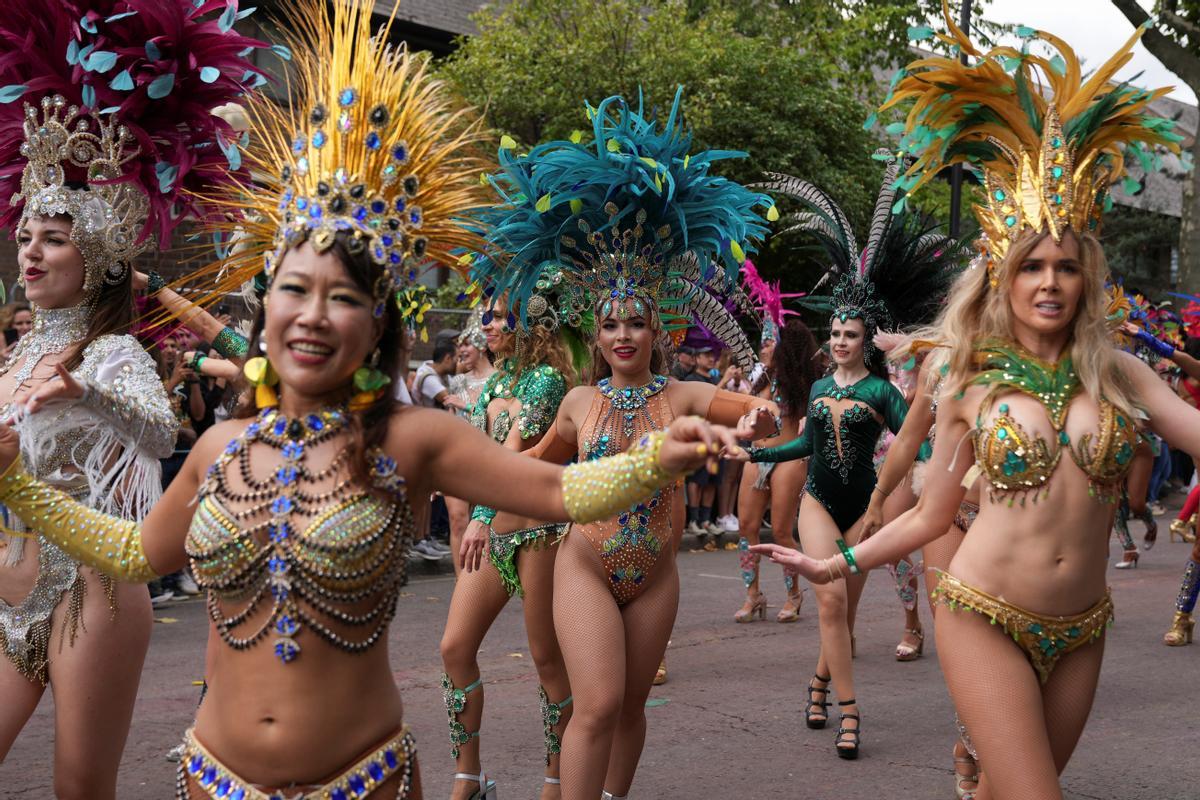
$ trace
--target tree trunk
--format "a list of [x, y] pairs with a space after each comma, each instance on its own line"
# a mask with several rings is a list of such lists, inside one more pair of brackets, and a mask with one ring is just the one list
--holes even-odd
[[1182, 209], [1178, 261], [1178, 273], [1176, 287], [1180, 292], [1193, 293], [1200, 292], [1200, 131], [1197, 131], [1192, 147], [1194, 166], [1183, 190]]

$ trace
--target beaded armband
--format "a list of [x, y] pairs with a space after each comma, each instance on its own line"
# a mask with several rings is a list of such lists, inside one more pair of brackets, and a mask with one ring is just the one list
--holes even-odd
[[135, 523], [110, 516], [86, 507], [60, 490], [49, 487], [29, 475], [17, 457], [0, 478], [0, 501], [25, 522], [26, 527], [44, 536], [74, 559], [123, 581], [139, 583], [159, 577], [149, 565], [142, 544], [140, 527]]
[[839, 537], [836, 541], [837, 546], [847, 562], [847, 566], [851, 574], [859, 574], [860, 570], [857, 565], [853, 551], [853, 547], [848, 547], [844, 539]]
[[480, 505], [475, 507], [471, 516], [471, 521], [478, 521], [482, 522], [486, 525], [491, 526], [497, 514], [497, 510], [490, 507]]
[[666, 436], [666, 431], [655, 431], [642, 439], [638, 445], [625, 453], [605, 458], [570, 465], [564, 471], [562, 482], [563, 502], [569, 517], [575, 522], [584, 523], [611, 517], [650, 497], [655, 491], [670, 484], [679, 477], [663, 469], [659, 460], [660, 451]]
[[212, 349], [226, 359], [246, 357], [249, 351], [249, 341], [230, 326], [226, 326], [214, 337], [211, 343]]
[[156, 294], [166, 286], [166, 282], [158, 272], [152, 270], [147, 273], [147, 296], [152, 296]]

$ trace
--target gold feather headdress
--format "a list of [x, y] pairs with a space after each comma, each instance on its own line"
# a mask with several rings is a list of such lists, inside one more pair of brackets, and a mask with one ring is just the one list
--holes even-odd
[[[967, 55], [973, 63], [963, 65], [954, 57], [933, 56], [913, 61], [898, 74], [882, 111], [912, 100], [905, 122], [901, 148], [918, 156], [898, 185], [911, 193], [945, 167], [958, 163], [983, 171], [988, 205], [975, 207], [994, 262], [1002, 260], [1011, 243], [1026, 229], [1047, 230], [1058, 243], [1067, 227], [1079, 232], [1097, 232], [1103, 211], [1110, 205], [1109, 188], [1125, 174], [1125, 155], [1132, 149], [1148, 168], [1154, 160], [1147, 148], [1160, 144], [1178, 153], [1180, 137], [1172, 131], [1173, 121], [1150, 114], [1149, 104], [1168, 93], [1171, 87], [1148, 91], [1112, 82], [1115, 74], [1128, 63], [1141, 28], [1085, 81], [1075, 51], [1060, 38], [1045, 32], [1021, 28], [1026, 44], [1021, 50], [1001, 45], [982, 53], [953, 21], [945, 0], [942, 11], [950, 34], [937, 37]], [[1052, 59], [1033, 55], [1028, 46], [1033, 40], [1045, 41], [1058, 52]]]
[[373, 36], [370, 0], [334, 0], [328, 14], [324, 0], [297, 0], [287, 11], [280, 28], [292, 32], [288, 43], [293, 54], [289, 104], [283, 106], [264, 97], [251, 97], [245, 110], [251, 127], [245, 155], [255, 180], [208, 200], [228, 210], [227, 220], [211, 229], [225, 260], [201, 271], [217, 274], [212, 297], [231, 291], [265, 269], [268, 282], [288, 249], [308, 240], [319, 253], [331, 247], [339, 231], [349, 233], [352, 250], [366, 252], [383, 270], [375, 289], [375, 316], [382, 316], [385, 303], [414, 283], [422, 267], [438, 264], [461, 270], [459, 254], [479, 251], [484, 245], [477, 224], [472, 227], [467, 218], [488, 204], [478, 177], [493, 168], [480, 145], [487, 139], [481, 115], [454, 96], [442, 82], [429, 75], [427, 58], [387, 44], [391, 19]]

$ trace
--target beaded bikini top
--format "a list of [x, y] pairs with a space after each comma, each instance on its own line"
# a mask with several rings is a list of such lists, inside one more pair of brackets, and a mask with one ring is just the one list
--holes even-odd
[[[992, 497], [1007, 494], [1009, 505], [1018, 497], [1022, 503], [1031, 491], [1035, 501], [1055, 470], [1065, 449], [1089, 480], [1089, 494], [1105, 502], [1114, 502], [1119, 498], [1121, 485], [1130, 467], [1138, 437], [1137, 426], [1105, 399], [1099, 402], [1099, 426], [1095, 433], [1086, 433], [1073, 442], [1065, 429], [1069, 405], [1082, 386], [1068, 356], [1053, 364], [1043, 361], [1018, 346], [992, 341], [978, 348], [981, 370], [970, 382], [991, 387], [979, 408], [974, 433], [974, 445], [977, 467], [990, 480]], [[1051, 443], [1039, 435], [1030, 435], [1013, 416], [1007, 403], [999, 403], [996, 416], [988, 423], [984, 419], [1000, 393], [1016, 390], [1041, 402], [1056, 435]]]
[[[322, 471], [311, 470], [305, 463], [306, 450], [340, 433], [348, 417], [339, 408], [290, 420], [270, 407], [227, 445], [199, 490], [197, 510], [185, 546], [199, 586], [209, 590], [208, 611], [224, 643], [241, 651], [272, 635], [275, 655], [285, 664], [299, 656], [302, 627], [344, 652], [365, 652], [385, 635], [403, 583], [413, 524], [402, 478], [395, 474], [396, 462], [378, 450], [371, 454], [373, 485], [391, 497], [386, 500], [341, 478], [326, 492], [311, 491], [311, 485], [334, 478], [347, 462], [345, 448]], [[256, 442], [280, 451], [283, 459], [269, 476], [260, 479], [251, 473], [250, 451]], [[271, 612], [246, 635], [235, 635], [266, 602]], [[243, 486], [240, 491], [230, 487], [228, 471], [236, 461]], [[227, 615], [228, 605], [238, 605], [240, 609]]]

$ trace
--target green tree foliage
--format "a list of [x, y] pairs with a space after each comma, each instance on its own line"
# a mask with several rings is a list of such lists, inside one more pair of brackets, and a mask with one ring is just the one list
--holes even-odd
[[[756, 16], [752, 3], [687, 4], [681, 0], [512, 0], [497, 9], [489, 7], [475, 16], [480, 33], [463, 41], [458, 51], [439, 66], [440, 72], [468, 99], [486, 109], [490, 123], [525, 146], [589, 128], [582, 103], [621, 93], [635, 102], [640, 88], [649, 106], [668, 107], [678, 85], [684, 85], [686, 117], [694, 136], [695, 148], [740, 149], [750, 154], [748, 159], [719, 162], [721, 172], [749, 184], [769, 170], [804, 177], [836, 195], [856, 224], [866, 224], [882, 170], [870, 156], [880, 142], [861, 126], [871, 111], [856, 95], [847, 70], [829, 60], [813, 41], [822, 37], [800, 24], [799, 5]], [[822, 269], [818, 259], [774, 240], [756, 262], [767, 276], [782, 276], [794, 290], [810, 287]]]

